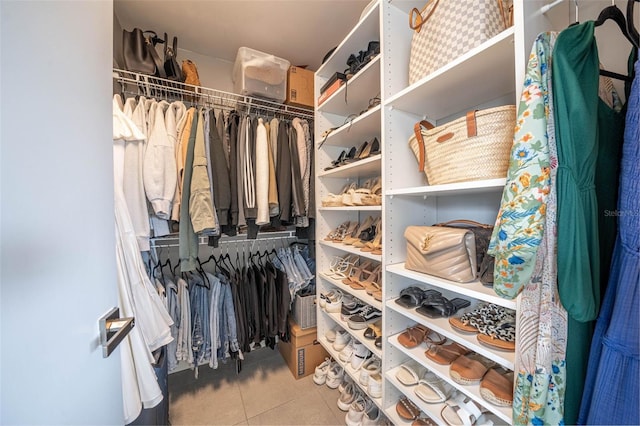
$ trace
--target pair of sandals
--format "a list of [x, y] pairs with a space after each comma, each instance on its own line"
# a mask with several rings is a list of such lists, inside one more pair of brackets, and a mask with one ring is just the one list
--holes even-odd
[[370, 41], [366, 51], [360, 50], [357, 55], [351, 54], [347, 60], [347, 64], [348, 68], [345, 69], [344, 73], [347, 77], [347, 80], [351, 78], [376, 56], [380, 53], [380, 45], [379, 41]]
[[342, 204], [345, 206], [360, 206], [381, 205], [382, 197], [382, 188], [381, 179], [378, 175], [378, 177], [367, 179], [361, 187], [349, 188], [342, 196]]
[[415, 394], [426, 403], [435, 404], [443, 402], [447, 400], [455, 390], [453, 386], [443, 380], [434, 373], [429, 371], [413, 359], [401, 365], [396, 374], [396, 379], [405, 386], [413, 388]]
[[378, 301], [382, 301], [382, 288], [381, 283], [382, 271], [382, 267], [379, 263], [376, 267], [373, 262], [369, 260], [367, 260], [358, 265], [351, 265], [347, 273], [347, 277], [342, 280], [342, 283], [348, 285], [355, 290], [365, 290], [367, 294], [373, 297]]
[[493, 304], [483, 304], [475, 309], [462, 315], [462, 316], [448, 319], [450, 324], [456, 330], [466, 333], [477, 333], [477, 338], [478, 342], [494, 349], [498, 349], [508, 351], [515, 351], [515, 311]]
[[371, 141], [365, 141], [357, 148], [354, 146], [348, 150], [342, 150], [337, 159], [331, 162], [330, 166], [325, 167], [324, 170], [326, 171], [346, 165], [368, 158], [372, 156], [380, 154], [380, 144], [378, 138], [374, 137]]
[[408, 349], [412, 349], [424, 343], [428, 346], [435, 345], [437, 346], [445, 343], [447, 338], [435, 332], [421, 324], [417, 324], [408, 328], [400, 334], [398, 336], [398, 343]]
[[417, 307], [416, 312], [431, 318], [437, 318], [448, 317], [454, 314], [461, 309], [470, 306], [470, 301], [459, 298], [447, 299], [439, 292], [433, 289], [424, 290], [416, 286], [411, 286], [402, 290], [398, 299], [396, 299], [396, 303], [408, 309]]

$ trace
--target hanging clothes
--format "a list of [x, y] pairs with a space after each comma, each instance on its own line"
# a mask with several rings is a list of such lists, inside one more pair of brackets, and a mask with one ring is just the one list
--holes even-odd
[[[513, 403], [513, 423], [519, 425], [536, 424], [563, 425], [563, 408], [566, 378], [565, 359], [567, 335], [567, 314], [560, 302], [557, 287], [556, 254], [556, 197], [555, 184], [558, 165], [554, 126], [552, 79], [552, 52], [556, 37], [556, 33], [542, 33], [535, 40], [529, 59], [519, 108], [515, 142], [513, 147], [506, 188], [498, 220], [500, 228], [493, 236], [498, 240], [494, 246], [507, 250], [506, 254], [500, 253], [502, 260], [514, 255], [500, 240], [500, 232], [519, 232], [512, 220], [516, 215], [512, 203], [517, 202], [513, 188], [518, 187], [518, 193], [528, 192], [531, 185], [538, 191], [538, 178], [531, 179], [531, 167], [523, 167], [524, 162], [519, 154], [524, 149], [533, 150], [536, 144], [537, 154], [529, 153], [529, 157], [541, 157], [548, 161], [541, 167], [549, 167], [549, 180], [542, 182], [547, 190], [538, 210], [541, 240], [536, 252], [531, 277], [521, 287], [520, 307], [517, 313], [518, 336], [515, 366], [515, 383]], [[516, 290], [512, 287], [502, 287], [502, 294], [512, 295]], [[524, 142], [520, 135], [533, 136]], [[508, 274], [508, 261], [506, 267], [500, 271]]]
[[257, 206], [256, 225], [264, 225], [270, 223], [269, 217], [269, 148], [267, 136], [267, 131], [262, 118], [258, 118], [256, 133], [255, 152], [256, 170], [255, 179], [256, 189], [255, 193]]
[[[601, 263], [611, 255], [601, 252], [601, 244], [608, 239], [604, 234], [611, 224], [599, 229], [599, 215], [603, 209], [615, 210], [615, 206], [602, 205], [611, 201], [604, 193], [617, 189], [617, 176], [614, 172], [606, 176], [612, 160], [618, 163], [624, 114], [614, 112], [598, 98], [599, 84], [599, 62], [593, 20], [564, 29], [558, 37], [554, 51], [553, 72], [554, 103], [559, 167], [557, 179], [558, 213], [558, 284], [561, 302], [569, 314], [567, 352], [567, 379], [565, 401], [565, 424], [576, 424], [582, 394], [593, 327], [600, 305], [601, 286], [607, 283], [603, 279], [602, 270], [608, 271], [608, 266]], [[602, 168], [602, 172], [596, 179], [596, 171]]]
[[193, 151], [193, 158], [189, 204], [189, 216], [195, 233], [205, 235], [213, 235], [217, 233], [218, 225], [215, 218], [211, 189], [209, 185], [209, 178], [207, 168], [207, 159], [205, 151], [205, 144], [204, 123], [205, 117], [203, 111], [201, 110], [197, 112], [197, 120], [195, 140]]
[[183, 152], [187, 151], [184, 163], [183, 188], [181, 202], [179, 229], [179, 240], [180, 264], [181, 270], [185, 272], [194, 270], [196, 266], [196, 260], [198, 253], [198, 239], [197, 235], [194, 231], [189, 210], [190, 210], [191, 186], [194, 157], [194, 151], [198, 119], [198, 115], [194, 108], [190, 108], [187, 113], [187, 119], [191, 118], [191, 124], [190, 131], [184, 135], [187, 140], [183, 145]]
[[276, 177], [278, 189], [278, 202], [280, 209], [280, 219], [288, 223], [292, 217], [291, 209], [292, 201], [292, 189], [293, 181], [291, 160], [290, 139], [290, 127], [284, 120], [280, 120], [278, 128], [277, 153], [276, 159], [277, 169], [277, 173]]
[[635, 65], [635, 77], [628, 102], [622, 159], [618, 210], [618, 234], [613, 255], [610, 278], [592, 341], [586, 380], [578, 424], [637, 424], [640, 420], [640, 409], [638, 403], [640, 399], [640, 321], [639, 311], [640, 291], [640, 208], [640, 184], [638, 178], [640, 172], [640, 60]]
[[116, 251], [119, 303], [122, 316], [136, 317], [136, 324], [120, 347], [123, 394], [124, 422], [129, 423], [135, 420], [143, 408], [152, 408], [162, 401], [163, 396], [152, 366], [153, 359], [151, 350], [171, 342], [170, 326], [172, 322], [153, 286], [145, 273], [136, 236], [123, 191], [124, 182], [125, 146], [127, 141], [142, 140], [146, 137], [122, 111], [120, 97], [116, 95], [113, 102], [114, 203], [115, 211]]
[[[211, 186], [213, 194], [213, 200], [216, 210], [219, 224], [223, 230], [230, 223], [231, 194], [231, 188], [229, 176], [229, 170], [224, 150], [223, 140], [220, 136], [219, 130], [224, 131], [224, 126], [223, 117], [221, 113], [216, 120], [214, 109], [209, 112], [209, 118], [211, 123], [209, 131], [209, 145], [210, 155], [208, 158], [211, 169]], [[222, 124], [223, 129], [219, 129]]]

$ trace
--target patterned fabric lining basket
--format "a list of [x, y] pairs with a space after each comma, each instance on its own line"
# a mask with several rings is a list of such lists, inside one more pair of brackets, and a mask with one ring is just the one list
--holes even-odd
[[434, 185], [506, 177], [516, 121], [516, 107], [510, 105], [476, 111], [470, 111], [467, 115], [444, 125], [435, 127], [423, 120], [415, 125], [414, 132], [409, 141], [410, 147], [419, 162], [420, 170], [425, 172], [429, 185]]

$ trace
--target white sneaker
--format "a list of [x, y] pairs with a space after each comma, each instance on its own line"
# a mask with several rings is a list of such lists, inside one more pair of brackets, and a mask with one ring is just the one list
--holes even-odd
[[339, 352], [343, 350], [349, 343], [351, 339], [351, 337], [347, 331], [343, 329], [340, 329], [336, 331], [335, 341], [334, 339], [333, 346], [334, 350], [338, 351]]
[[329, 388], [334, 389], [338, 388], [342, 382], [344, 377], [344, 370], [336, 361], [327, 373], [326, 380], [326, 384]]
[[354, 369], [358, 370], [361, 366], [363, 362], [372, 356], [372, 354], [364, 345], [364, 344], [356, 340], [353, 344], [353, 348], [350, 359], [351, 361], [351, 365]]
[[381, 363], [380, 359], [374, 356], [374, 357], [370, 358], [363, 363], [360, 370], [359, 383], [366, 389], [368, 385], [370, 375], [372, 374], [379, 373], [381, 368]]
[[329, 358], [325, 358], [325, 361], [316, 367], [314, 373], [313, 380], [317, 385], [321, 385], [326, 382], [327, 374], [332, 364]]
[[370, 374], [367, 387], [367, 393], [373, 398], [381, 398], [382, 394], [382, 377], [380, 373]]
[[332, 328], [334, 329], [328, 329], [325, 333], [325, 337], [328, 342], [332, 343], [335, 341], [336, 335], [336, 328]]
[[371, 404], [370, 410], [366, 410], [362, 419], [361, 426], [377, 426], [381, 419], [381, 412], [375, 404]]
[[344, 390], [337, 401], [338, 408], [343, 411], [348, 411], [350, 407], [354, 400], [358, 397], [359, 393], [354, 383], [350, 383], [346, 385]]
[[360, 396], [353, 401], [349, 408], [348, 412], [345, 417], [345, 421], [347, 426], [360, 426], [367, 407], [368, 408], [373, 404], [367, 397]]
[[352, 355], [354, 351], [355, 339], [350, 339], [349, 343], [340, 351], [339, 355], [339, 359], [343, 361], [344, 362], [349, 362], [352, 357]]
[[[339, 289], [334, 292], [330, 292], [333, 294], [324, 294], [325, 300], [325, 304], [324, 308], [327, 313], [336, 313], [341, 312], [342, 308], [343, 301], [344, 295]], [[320, 302], [322, 307], [322, 296]]]
[[340, 394], [341, 394], [344, 392], [346, 385], [350, 384], [348, 383], [353, 383], [350, 377], [346, 375], [345, 375], [342, 380], [337, 389]]

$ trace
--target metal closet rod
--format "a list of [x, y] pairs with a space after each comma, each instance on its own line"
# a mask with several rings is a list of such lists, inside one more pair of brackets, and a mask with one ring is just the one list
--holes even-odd
[[[259, 244], [266, 241], [277, 240], [281, 241], [291, 238], [297, 238], [294, 231], [282, 231], [278, 232], [266, 232], [262, 234], [258, 233], [257, 239], [246, 239], [246, 233], [231, 237], [227, 236], [222, 237], [219, 241], [220, 244]], [[151, 239], [150, 244], [152, 248], [166, 248], [179, 247], [178, 236], [173, 236], [153, 238]], [[206, 245], [208, 241], [208, 237], [199, 237], [199, 245]]]
[[[258, 113], [268, 111], [276, 114], [309, 119], [314, 119], [313, 109], [299, 107], [283, 104], [265, 99], [237, 94], [200, 86], [196, 86], [144, 74], [113, 68], [113, 79], [122, 85], [123, 92], [141, 94], [147, 96], [161, 97], [167, 99], [184, 101], [191, 104], [214, 105], [235, 109], [242, 107], [241, 111], [249, 113], [254, 112]], [[128, 85], [133, 85], [137, 90], [131, 90]]]

